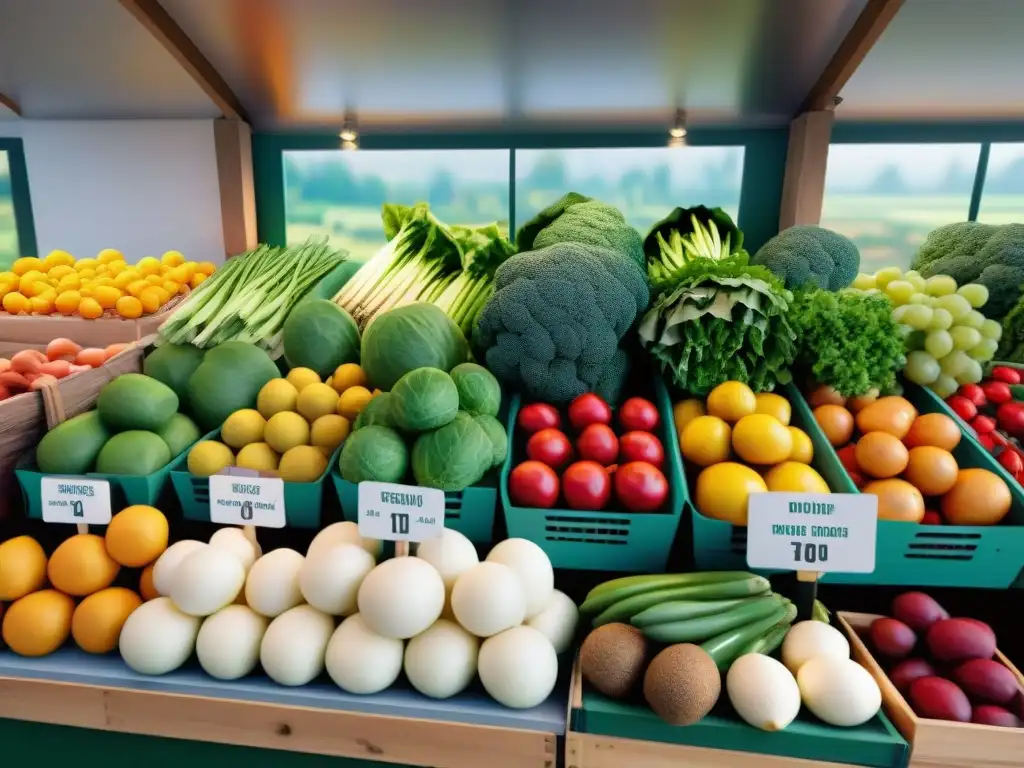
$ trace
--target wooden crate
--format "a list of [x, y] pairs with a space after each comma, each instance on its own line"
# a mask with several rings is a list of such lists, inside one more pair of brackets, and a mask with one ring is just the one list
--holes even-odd
[[[877, 615], [839, 612], [837, 622], [850, 639], [852, 657], [872, 674], [882, 691], [883, 705], [891, 720], [911, 746], [910, 768], [1018, 768], [1024, 764], [1024, 728], [1009, 728], [945, 721], [918, 717], [905, 699], [888, 678], [883, 669], [862, 640], [859, 633], [867, 630]], [[995, 659], [1011, 670], [1024, 688], [1024, 677], [1006, 656], [997, 650]]]
[[169, 318], [181, 304], [183, 296], [158, 313], [133, 320], [105, 317], [91, 320], [78, 317], [15, 315], [0, 312], [0, 340], [23, 344], [22, 348], [29, 345], [45, 345], [56, 338], [69, 338], [84, 347], [105, 347], [117, 343], [137, 342], [156, 333], [160, 325]]

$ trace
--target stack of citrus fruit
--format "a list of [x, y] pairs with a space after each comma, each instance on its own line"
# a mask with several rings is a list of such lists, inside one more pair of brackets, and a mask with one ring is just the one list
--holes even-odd
[[931, 524], [990, 525], [1000, 523], [1011, 507], [1011, 492], [1002, 478], [984, 468], [960, 468], [953, 452], [962, 438], [961, 430], [952, 418], [942, 413], [919, 414], [914, 406], [902, 397], [889, 396], [845, 402], [841, 398], [814, 408], [814, 416], [826, 437], [838, 450], [838, 456], [854, 482], [863, 492], [877, 495], [879, 500], [878, 515], [881, 520]]
[[791, 406], [787, 399], [776, 393], [756, 394], [742, 382], [729, 381], [715, 387], [705, 401], [690, 399], [676, 404], [674, 413], [682, 454], [689, 464], [699, 470], [696, 481], [695, 503], [700, 514], [736, 525], [747, 525], [747, 501], [751, 493], [770, 491], [829, 493], [828, 483], [809, 465], [813, 457], [813, 447], [809, 436], [797, 427], [790, 426]]
[[178, 251], [167, 251], [160, 259], [145, 257], [136, 264], [128, 264], [121, 252], [106, 248], [95, 257], [76, 260], [70, 253], [56, 250], [44, 258], [26, 257], [15, 260], [10, 272], [0, 272], [0, 300], [4, 311], [12, 315], [25, 314], [46, 315], [57, 314], [93, 319], [108, 315], [112, 317], [135, 318], [158, 312], [176, 297], [197, 287], [216, 269], [212, 263], [187, 261]]
[[[72, 536], [59, 545], [49, 558], [40, 544], [30, 536], [18, 536], [0, 544], [0, 601], [11, 601], [4, 612], [1, 607], [3, 640], [9, 649], [23, 656], [35, 657], [48, 655], [61, 647], [70, 636], [81, 649], [90, 653], [106, 653], [115, 649], [122, 626], [132, 611], [144, 601], [157, 597], [152, 584], [152, 565], [167, 547], [169, 528], [165, 515], [153, 507], [138, 505], [126, 508], [113, 517], [104, 536], [86, 533]], [[132, 576], [130, 583], [138, 589], [114, 585], [116, 579], [125, 584], [123, 568], [143, 569], [139, 575]]]

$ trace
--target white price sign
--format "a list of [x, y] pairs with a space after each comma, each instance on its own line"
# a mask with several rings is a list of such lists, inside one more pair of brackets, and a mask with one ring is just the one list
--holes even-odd
[[358, 485], [358, 524], [360, 536], [371, 539], [395, 541], [419, 542], [440, 536], [444, 530], [445, 508], [444, 491], [424, 487], [375, 482], [363, 482]]
[[90, 480], [79, 478], [43, 477], [41, 483], [42, 515], [44, 522], [51, 523], [97, 525], [107, 525], [110, 521], [112, 516], [109, 481], [103, 480]]
[[878, 498], [871, 494], [818, 494], [777, 492], [751, 494], [748, 507], [747, 562], [751, 568], [822, 572], [873, 573], [875, 566]]
[[244, 476], [237, 474], [218, 474], [209, 477], [210, 514], [211, 522], [219, 524], [275, 528], [285, 528], [286, 520], [284, 494], [284, 481], [279, 478], [252, 476]]

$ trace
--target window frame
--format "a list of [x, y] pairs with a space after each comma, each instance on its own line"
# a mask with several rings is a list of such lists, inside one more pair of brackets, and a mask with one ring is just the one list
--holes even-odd
[[[753, 252], [777, 232], [789, 128], [710, 128], [694, 127], [687, 133], [688, 146], [743, 146], [744, 156], [739, 206], [738, 225], [744, 230], [747, 247]], [[524, 133], [501, 133], [495, 132], [368, 134], [360, 136], [360, 150], [477, 150], [496, 149], [509, 151], [509, 205], [510, 227], [514, 233], [517, 224], [515, 206], [516, 176], [516, 149], [610, 149], [667, 147], [667, 131], [600, 132]], [[276, 245], [285, 245], [285, 208], [284, 151], [341, 149], [339, 135], [320, 133], [257, 132], [253, 137], [253, 164], [258, 236], [260, 242]]]
[[19, 256], [37, 256], [38, 252], [32, 204], [23, 142], [21, 138], [0, 138], [0, 152], [7, 152], [16, 231], [18, 240]]

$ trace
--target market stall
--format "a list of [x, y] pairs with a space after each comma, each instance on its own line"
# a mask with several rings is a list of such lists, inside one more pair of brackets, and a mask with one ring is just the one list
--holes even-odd
[[[963, 213], [922, 214], [905, 198], [922, 170], [885, 166], [861, 188], [833, 180], [857, 169], [840, 150], [861, 129], [869, 148], [897, 129], [843, 118], [948, 118], [920, 95], [893, 108], [878, 63], [916, 45], [925, 26], [952, 51], [980, 24], [953, 3], [889, 0], [751, 4], [759, 9], [599, 5], [584, 23], [572, 5], [445, 4], [429, 9], [394, 0], [352, 20], [331, 4], [213, 4], [192, 0], [98, 0], [91, 9], [0, 2], [0, 48], [25, 62], [12, 78], [0, 71], [0, 547], [0, 734], [15, 760], [60, 763], [99, 750], [107, 762], [305, 764], [611, 768], [679, 765], [910, 768], [1024, 765], [1024, 642], [1013, 617], [1024, 576], [1024, 267], [1013, 163], [998, 159], [1024, 139], [1021, 118], [975, 92], [962, 106], [977, 127], [921, 126], [931, 142], [977, 141], [976, 172], [953, 162], [937, 187], [950, 198], [966, 188]], [[42, 61], [40, 41], [75, 39], [120, 39], [138, 60], [138, 79], [125, 79], [111, 50]], [[751, 48], [731, 69], [683, 39]], [[323, 61], [343, 71], [406, 72], [380, 82], [323, 74]], [[1022, 14], [1013, 0], [983, 0], [1010, 30]], [[1019, 60], [1019, 49], [984, 24], [992, 49]]]

